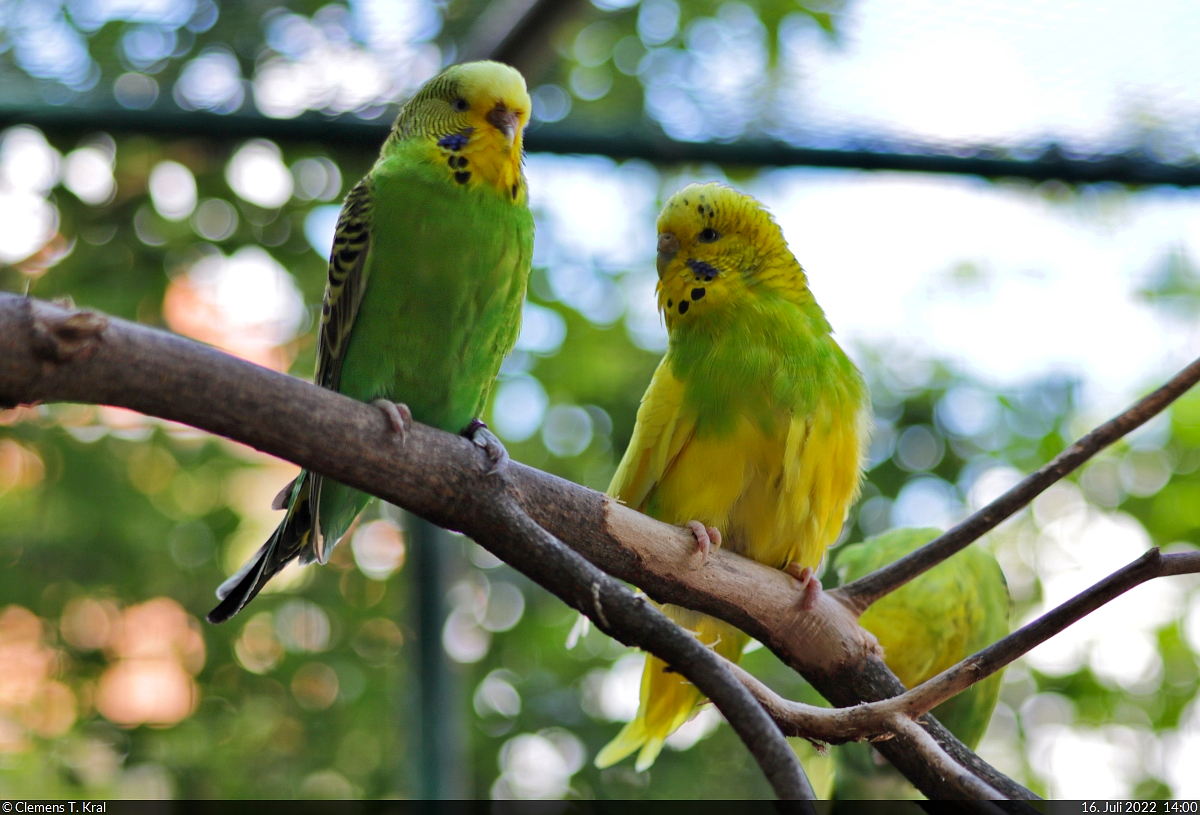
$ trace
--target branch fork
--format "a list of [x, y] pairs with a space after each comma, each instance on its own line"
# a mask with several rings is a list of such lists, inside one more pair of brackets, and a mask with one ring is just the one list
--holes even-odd
[[[825, 741], [880, 738], [875, 747], [927, 796], [942, 798], [1029, 798], [1034, 796], [966, 748], [925, 712], [1137, 583], [1157, 576], [1200, 571], [1200, 554], [1148, 554], [1054, 611], [909, 692], [883, 664], [876, 641], [856, 623], [858, 614], [874, 601], [975, 540], [1095, 453], [1159, 412], [1200, 379], [1200, 359], [1128, 411], [1094, 431], [992, 504], [914, 554], [847, 586], [821, 593], [811, 611], [800, 609], [801, 594], [792, 576], [722, 550], [714, 550], [703, 568], [694, 569], [695, 539], [689, 531], [659, 523], [596, 492], [514, 462], [497, 477], [484, 472], [491, 462], [468, 440], [413, 423], [402, 452], [384, 441], [393, 435], [379, 409], [165, 332], [89, 312], [72, 311], [50, 303], [0, 293], [0, 406], [65, 400], [119, 406], [226, 436], [397, 504], [435, 524], [462, 531], [591, 618], [605, 632], [660, 656], [715, 701], [750, 749], [780, 797], [811, 798], [812, 791], [780, 731]], [[760, 641], [801, 674], [836, 707], [810, 709], [782, 699], [710, 651], [617, 580], [635, 584], [654, 600], [682, 605], [725, 619]]]

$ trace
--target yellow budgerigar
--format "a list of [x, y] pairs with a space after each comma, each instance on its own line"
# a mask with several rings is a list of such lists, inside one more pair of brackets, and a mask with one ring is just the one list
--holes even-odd
[[[758, 201], [727, 186], [712, 183], [687, 187], [669, 198], [658, 220], [658, 303], [669, 333], [669, 345], [643, 399], [632, 438], [608, 491], [611, 496], [663, 522], [691, 526], [702, 555], [714, 544], [794, 574], [806, 586], [805, 604], [810, 606], [820, 585], [812, 574], [838, 535], [860, 484], [861, 460], [869, 427], [869, 399], [863, 377], [831, 336], [831, 329], [777, 223]], [[606, 767], [639, 750], [637, 769], [651, 766], [669, 735], [691, 717], [702, 698], [699, 690], [655, 657], [647, 656], [637, 716], [596, 757], [597, 766]], [[724, 657], [738, 661], [748, 638], [735, 628], [706, 615], [669, 605], [664, 611]]]

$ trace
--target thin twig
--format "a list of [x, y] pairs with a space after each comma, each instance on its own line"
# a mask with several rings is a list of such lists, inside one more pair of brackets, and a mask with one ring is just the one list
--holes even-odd
[[739, 666], [731, 666], [732, 672], [750, 691], [787, 735], [834, 743], [877, 738], [900, 733], [893, 726], [897, 715], [911, 721], [927, 713], [948, 699], [999, 670], [1092, 612], [1137, 586], [1155, 578], [1200, 572], [1200, 552], [1162, 554], [1158, 548], [1153, 548], [1140, 557], [1039, 618], [905, 693], [885, 700], [850, 707], [824, 708], [783, 699]]
[[825, 708], [784, 699], [739, 665], [726, 660], [726, 667], [752, 694], [786, 735], [831, 744], [840, 744], [853, 741], [870, 740], [890, 735], [887, 725], [890, 716], [895, 714], [897, 705], [891, 700], [844, 708]]
[[896, 702], [901, 698], [849, 708], [823, 708], [784, 699], [739, 666], [726, 661], [728, 668], [754, 696], [785, 734], [830, 743], [843, 743], [848, 741], [885, 739], [904, 735], [927, 763], [945, 777], [956, 778], [959, 789], [974, 798], [997, 800], [1006, 797], [959, 764], [934, 739], [900, 708]]
[[951, 667], [900, 697], [900, 708], [910, 715], [919, 715], [930, 710], [968, 687], [994, 673], [1087, 615], [1131, 589], [1147, 581], [1160, 577], [1200, 572], [1200, 552], [1163, 554], [1156, 546], [1137, 559], [1025, 626]]
[[1158, 414], [1200, 380], [1200, 359], [1196, 359], [1169, 381], [1122, 413], [1084, 436], [1048, 463], [1001, 496], [933, 541], [879, 570], [834, 590], [841, 599], [860, 613], [877, 600], [963, 549], [1028, 504], [1045, 489], [1077, 468], [1100, 451]]
[[932, 736], [911, 719], [896, 714], [889, 722], [889, 727], [895, 735], [904, 735], [912, 740], [917, 750], [929, 763], [946, 777], [956, 777], [959, 786], [967, 791], [970, 797], [980, 800], [1002, 800], [1004, 796], [952, 759], [935, 740]]

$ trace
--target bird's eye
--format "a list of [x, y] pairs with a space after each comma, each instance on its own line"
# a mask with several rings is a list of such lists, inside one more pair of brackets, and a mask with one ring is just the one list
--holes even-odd
[[466, 112], [470, 106], [467, 100], [461, 97], [459, 97], [453, 100], [452, 105], [453, 109], [458, 112]]
[[704, 229], [699, 233], [698, 240], [703, 243], [711, 243], [716, 241], [721, 236], [714, 228], [709, 227]]

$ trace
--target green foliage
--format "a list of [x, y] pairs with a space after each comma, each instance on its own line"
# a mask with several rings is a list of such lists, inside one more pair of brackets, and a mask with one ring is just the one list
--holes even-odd
[[[0, 715], [20, 735], [3, 757], [5, 795], [173, 794], [182, 796], [415, 795], [419, 789], [417, 578], [409, 564], [382, 580], [369, 577], [370, 559], [343, 543], [329, 567], [303, 570], [226, 627], [200, 624], [216, 586], [269, 531], [276, 517], [266, 506], [293, 471], [233, 444], [111, 409], [63, 405], [0, 413], [0, 594], [9, 608], [27, 609], [43, 621], [24, 647], [52, 658], [27, 713], [8, 707]], [[115, 155], [116, 197], [90, 206], [60, 187], [52, 193], [68, 253], [45, 265], [27, 263], [3, 268], [4, 288], [63, 297], [133, 319], [185, 331], [308, 377], [312, 368], [312, 313], [324, 284], [324, 262], [305, 236], [305, 222], [328, 203], [294, 195], [272, 210], [240, 198], [224, 173], [241, 144], [123, 138], [109, 144]], [[705, 732], [692, 749], [665, 752], [648, 775], [622, 765], [598, 773], [589, 758], [617, 731], [620, 689], [632, 695], [639, 666], [594, 630], [567, 650], [574, 614], [465, 540], [450, 540], [449, 610], [476, 649], [452, 665], [463, 733], [465, 794], [573, 794], [588, 797], [679, 797], [722, 794], [769, 795], [765, 784], [727, 726]], [[943, 366], [858, 351], [871, 383], [876, 424], [867, 485], [846, 529], [851, 542], [901, 524], [948, 523], [978, 501], [973, 492], [989, 473], [1033, 470], [1065, 446], [1080, 428], [1073, 382], [1051, 379], [1000, 391]], [[603, 490], [632, 428], [637, 405], [659, 355], [638, 346], [622, 322], [597, 323], [556, 297], [541, 268], [530, 301], [562, 319], [562, 340], [515, 354], [500, 384], [525, 376], [541, 384], [549, 407], [587, 415], [586, 444], [557, 440], [544, 426], [508, 446], [516, 459]], [[1170, 734], [1186, 721], [1200, 682], [1192, 634], [1178, 616], [1153, 630], [1162, 676], [1129, 688], [1085, 663], [1064, 673], [1014, 668], [1004, 687], [997, 721], [1007, 724], [983, 741], [982, 752], [1035, 787], [1042, 782], [1021, 754], [1049, 708], [1075, 728], [1132, 727], [1150, 734]], [[1130, 513], [1158, 544], [1196, 545], [1200, 401], [1186, 396], [1151, 439], [1121, 444], [1084, 469], [1077, 480], [1090, 513]], [[130, 660], [109, 635], [83, 635], [88, 620], [109, 627], [156, 597], [179, 603], [203, 644], [194, 708], [174, 726], [116, 726], [98, 692], [106, 675]], [[276, 345], [249, 344], [258, 323], [233, 321], [217, 290], [204, 289], [203, 260], [240, 257], [246, 246], [262, 247], [250, 271], [294, 286], [305, 305]], [[1020, 620], [1042, 597], [1036, 541], [1047, 541], [1036, 507], [990, 537], [1010, 578]], [[187, 166], [197, 184], [197, 211], [175, 222], [161, 216], [148, 192], [150, 174], [165, 159]], [[318, 158], [339, 167], [340, 191], [369, 164], [368, 156], [313, 146], [284, 145], [278, 161], [295, 170]], [[813, 690], [763, 649], [745, 663], [790, 697], [819, 703]], [[562, 767], [557, 785], [521, 787], [514, 761], [553, 748]], [[206, 241], [198, 211], [206, 201], [221, 201], [237, 214], [229, 236]], [[523, 614], [483, 624], [510, 592], [523, 597]], [[828, 760], [797, 745], [815, 778], [828, 776]], [[78, 136], [50, 134], [51, 145], [66, 155], [79, 145]], [[376, 508], [364, 518], [394, 530], [397, 513]], [[10, 642], [19, 628], [13, 617], [3, 627]], [[1148, 774], [1138, 788], [1167, 783]], [[190, 307], [210, 321], [187, 318]]]
[[[110, 409], [55, 404], [0, 414], [0, 797], [289, 797], [415, 796], [420, 792], [419, 593], [411, 541], [397, 547], [406, 520], [392, 508], [367, 509], [359, 545], [339, 545], [329, 566], [294, 572], [227, 626], [201, 624], [215, 588], [275, 526], [269, 501], [295, 470], [229, 442]], [[259, 187], [250, 191], [230, 168], [248, 147], [219, 133], [191, 139], [83, 133], [64, 128], [45, 132], [65, 183], [35, 190], [54, 210], [53, 228], [32, 256], [0, 262], [0, 289], [59, 298], [193, 336], [306, 379], [313, 371], [313, 321], [326, 276], [320, 225], [375, 156], [336, 144], [253, 144]], [[594, 630], [566, 649], [575, 614], [463, 538], [443, 541], [448, 567], [446, 645], [461, 661], [451, 663], [464, 795], [542, 794], [622, 798], [766, 796], [770, 791], [729, 728], [701, 721], [690, 749], [665, 751], [649, 773], [591, 767], [594, 752], [615, 734], [637, 688], [638, 661]], [[946, 525], [1057, 453], [1102, 417], [1080, 415], [1076, 382], [1055, 377], [1002, 389], [895, 348], [855, 351], [870, 380], [876, 423], [867, 483], [845, 529], [850, 543], [900, 525]], [[1041, 792], [1052, 781], [1029, 755], [1064, 733], [1111, 743], [1163, 744], [1195, 726], [1200, 675], [1196, 584], [1172, 578], [1153, 589], [1175, 605], [1138, 623], [1146, 674], [1121, 674], [1089, 638], [1081, 647], [1068, 631], [1046, 648], [1074, 659], [1021, 661], [1009, 670], [981, 754]], [[764, 2], [684, 4], [669, 36], [638, 36], [640, 5], [593, 9], [554, 40], [561, 60], [533, 86], [609, 87], [595, 99], [577, 94], [567, 124], [589, 128], [646, 114], [683, 138], [732, 138], [750, 130], [776, 79], [751, 88], [749, 108], [682, 89], [704, 127], [684, 130], [655, 94], [684, 67], [704, 62], [706, 21], [743, 24], [745, 55], [781, 65], [780, 30], [813, 24], [832, 34], [839, 5]], [[1194, 549], [1200, 541], [1200, 398], [1192, 394], [1146, 433], [1120, 443], [983, 541], [1005, 568], [1021, 623], [1055, 592], [1067, 543], [1083, 539], [1081, 529], [1111, 521], [1157, 545]], [[506, 439], [513, 458], [603, 490], [630, 435], [639, 399], [659, 357], [620, 309], [602, 319], [561, 292], [546, 261], [535, 273], [530, 302], [562, 320], [562, 337], [517, 352], [506, 364], [497, 396], [517, 381], [546, 397], [528, 434]], [[154, 79], [158, 107], [171, 110], [175, 83], [190, 61], [210, 48], [228, 52], [245, 80], [282, 54], [263, 39], [280, 18], [274, 3], [226, 3], [209, 28], [190, 17], [173, 28], [177, 48], [161, 64], [134, 70], [121, 43], [144, 22], [111, 20], [83, 37], [99, 76], [70, 85], [19, 67], [16, 47], [0, 52], [4, 104], [110, 105], [117, 78], [134, 72]], [[623, 284], [649, 274], [654, 232], [648, 231], [644, 267], [571, 256], [571, 272], [620, 300]], [[123, 712], [104, 689], [147, 665], [162, 672], [163, 710]], [[815, 692], [763, 648], [748, 654], [744, 664], [787, 697], [820, 704]], [[1192, 306], [1195, 273], [1174, 260], [1146, 290], [1152, 304]], [[438, 11], [441, 48], [466, 36], [480, 4], [463, 0]], [[1160, 765], [1137, 766], [1131, 794], [1167, 796], [1172, 788]], [[336, 29], [347, 7], [316, 2], [289, 4], [298, 14]], [[634, 174], [657, 193], [670, 179], [650, 167], [608, 164], [597, 175]], [[828, 778], [829, 760], [797, 743], [814, 781]], [[151, 196], [151, 178], [166, 162], [179, 164], [165, 193]], [[547, 211], [537, 212], [540, 244], [561, 242]], [[230, 281], [255, 283], [258, 297], [226, 298]], [[530, 780], [519, 769], [536, 758], [559, 769]], [[1132, 595], [1115, 602], [1129, 616], [1150, 602]], [[189, 178], [196, 184], [194, 202], [172, 200]], [[264, 177], [292, 191], [264, 198]], [[1, 133], [39, 141], [39, 131]], [[79, 32], [79, 22], [64, 11], [61, 22]]]

